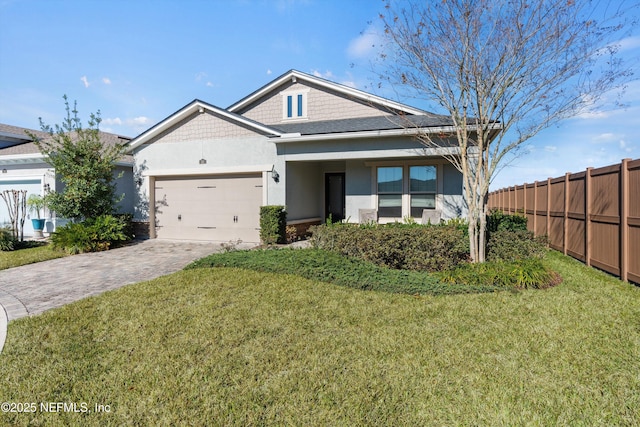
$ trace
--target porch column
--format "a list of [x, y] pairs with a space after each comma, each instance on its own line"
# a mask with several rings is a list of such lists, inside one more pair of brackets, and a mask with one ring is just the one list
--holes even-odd
[[149, 238], [152, 239], [156, 238], [155, 222], [155, 204], [156, 206], [155, 197], [155, 177], [149, 175], [148, 179], [149, 185], [149, 202], [148, 207], [149, 213], [148, 211], [149, 225]]

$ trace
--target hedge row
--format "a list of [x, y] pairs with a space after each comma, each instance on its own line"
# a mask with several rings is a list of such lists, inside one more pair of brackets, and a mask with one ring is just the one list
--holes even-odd
[[327, 224], [312, 228], [311, 242], [313, 247], [337, 252], [345, 256], [351, 256], [395, 269], [438, 271], [452, 269], [468, 260], [469, 256], [468, 242], [460, 228], [455, 226], [361, 226], [353, 224]]

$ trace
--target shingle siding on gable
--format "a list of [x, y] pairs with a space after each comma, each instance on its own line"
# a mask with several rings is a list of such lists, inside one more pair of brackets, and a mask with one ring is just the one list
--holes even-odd
[[283, 119], [283, 97], [280, 92], [294, 92], [298, 90], [307, 90], [307, 118], [301, 120], [312, 121], [339, 120], [338, 119], [381, 116], [391, 114], [387, 112], [366, 104], [349, 99], [341, 95], [318, 88], [313, 85], [304, 85], [299, 82], [282, 87], [270, 96], [262, 99], [258, 103], [251, 106], [240, 114], [253, 120], [269, 125], [281, 124], [297, 119]]
[[154, 143], [172, 143], [184, 141], [209, 140], [214, 139], [234, 138], [258, 135], [254, 132], [220, 118], [208, 112], [204, 113], [197, 113], [186, 118], [159, 135], [149, 141], [149, 144]]

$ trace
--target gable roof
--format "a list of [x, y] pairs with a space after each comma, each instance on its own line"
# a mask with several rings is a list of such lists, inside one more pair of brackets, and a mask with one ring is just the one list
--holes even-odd
[[[23, 145], [32, 141], [31, 137], [27, 135], [26, 130], [43, 139], [49, 135], [46, 132], [38, 131], [1, 123], [0, 124], [0, 150], [5, 148]], [[26, 153], [31, 153], [34, 151], [27, 150]]]
[[[27, 131], [44, 140], [51, 138], [49, 133], [42, 131], [25, 128], [4, 124], [0, 124], [0, 164], [13, 164], [39, 162], [44, 160], [44, 157], [30, 136], [26, 133]], [[107, 145], [114, 145], [117, 143], [128, 142], [130, 138], [111, 133], [100, 131], [100, 138], [103, 143]], [[131, 156], [125, 155], [119, 161], [130, 165], [133, 161]]]
[[373, 104], [386, 109], [397, 111], [401, 113], [413, 115], [420, 115], [425, 114], [425, 111], [397, 102], [374, 95], [348, 86], [337, 83], [292, 69], [277, 78], [266, 85], [228, 107], [227, 110], [233, 112], [238, 112], [277, 88], [282, 85], [290, 81], [305, 81], [334, 91], [363, 102]]
[[[203, 112], [207, 110], [230, 121], [253, 130], [271, 139], [276, 143], [326, 139], [363, 138], [371, 137], [415, 135], [419, 133], [454, 133], [456, 130], [451, 117], [432, 113], [390, 100], [295, 70], [291, 70], [225, 109], [216, 106], [197, 99], [191, 102], [130, 141], [128, 151], [129, 153], [196, 112]], [[316, 121], [296, 121], [267, 125], [241, 115], [242, 111], [287, 83], [299, 81], [307, 82], [334, 92], [392, 113], [378, 116]], [[502, 128], [497, 121], [490, 125], [495, 132]]]
[[249, 128], [257, 132], [267, 136], [279, 136], [283, 133], [274, 128], [221, 108], [197, 99], [194, 100], [130, 141], [128, 151], [130, 152], [176, 124], [187, 117], [197, 112], [203, 112], [206, 110], [223, 117], [238, 124]]

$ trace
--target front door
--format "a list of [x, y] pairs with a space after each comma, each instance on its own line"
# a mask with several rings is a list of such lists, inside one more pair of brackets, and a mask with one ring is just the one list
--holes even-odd
[[345, 217], [345, 173], [327, 173], [325, 176], [325, 218], [330, 218], [334, 222], [342, 221]]

